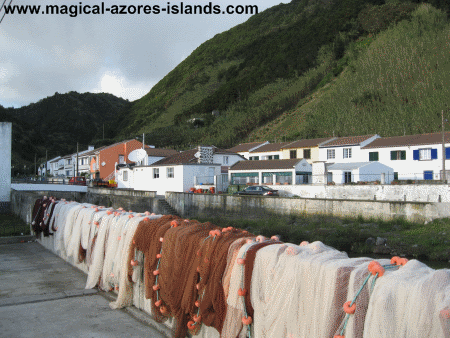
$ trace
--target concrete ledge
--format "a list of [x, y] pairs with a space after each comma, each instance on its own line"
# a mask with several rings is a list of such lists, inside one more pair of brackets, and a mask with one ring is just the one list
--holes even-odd
[[67, 298], [74, 297], [88, 296], [90, 295], [97, 294], [98, 290], [93, 289], [91, 290], [75, 290], [46, 294], [21, 297], [14, 297], [10, 298], [0, 299], [0, 307], [16, 305], [24, 304], [41, 302]]
[[[133, 305], [134, 306], [127, 307], [123, 309], [135, 318], [145, 324], [150, 326], [155, 329], [166, 337], [168, 338], [173, 337], [173, 331], [165, 325], [157, 322], [150, 317], [149, 314], [137, 308]], [[114, 301], [118, 298], [111, 293], [100, 291], [98, 294], [102, 296], [106, 299], [110, 301]]]
[[0, 237], [0, 245], [5, 244], [12, 244], [26, 242], [32, 241], [36, 241], [36, 236], [32, 235], [27, 235], [23, 236], [19, 236], [5, 237]]

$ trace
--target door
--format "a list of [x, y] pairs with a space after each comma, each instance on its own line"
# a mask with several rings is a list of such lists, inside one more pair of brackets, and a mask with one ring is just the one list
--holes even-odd
[[351, 172], [344, 172], [344, 183], [351, 183], [352, 181]]
[[208, 170], [208, 179], [207, 177], [208, 184], [214, 184], [214, 182], [215, 168], [213, 167], [209, 167]]
[[433, 171], [424, 171], [424, 180], [432, 180], [433, 178]]

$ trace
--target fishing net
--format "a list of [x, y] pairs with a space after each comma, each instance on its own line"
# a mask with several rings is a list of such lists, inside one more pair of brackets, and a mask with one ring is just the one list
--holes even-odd
[[449, 323], [450, 291], [450, 269], [435, 270], [416, 260], [411, 260], [401, 267], [387, 272], [381, 277], [377, 279], [372, 292], [364, 324], [363, 338], [378, 337], [376, 338], [401, 337], [415, 338], [421, 337], [446, 338], [450, 337]]
[[201, 337], [241, 338], [246, 337], [299, 338], [303, 337], [392, 338], [429, 337], [450, 338], [450, 269], [434, 270], [415, 260], [409, 261], [398, 258], [376, 262], [369, 258], [350, 258], [344, 253], [318, 242], [296, 245], [282, 243], [276, 239], [267, 239], [262, 236], [255, 237], [246, 231], [230, 228], [221, 229], [213, 224], [181, 219], [177, 216], [140, 214], [120, 211], [75, 202], [57, 201], [50, 198], [37, 200], [33, 208], [34, 232], [45, 237], [53, 233], [54, 251], [64, 259], [77, 263], [84, 261], [88, 272], [86, 288], [98, 287], [107, 291], [115, 288], [119, 297], [109, 305], [114, 309], [136, 304], [134, 288], [144, 282], [144, 297], [151, 300], [151, 313], [156, 321], [163, 322], [169, 318], [175, 337], [185, 337], [187, 333]]

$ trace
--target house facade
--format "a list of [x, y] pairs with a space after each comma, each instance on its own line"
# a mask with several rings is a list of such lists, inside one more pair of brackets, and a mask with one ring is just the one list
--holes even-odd
[[135, 150], [143, 147], [142, 142], [141, 142], [134, 139], [120, 142], [107, 146], [101, 147], [91, 153], [85, 155], [90, 155], [89, 169], [92, 178], [100, 178], [103, 180], [111, 180], [115, 179], [116, 171], [116, 164], [122, 164], [131, 163], [128, 158], [129, 153]]
[[311, 164], [316, 161], [319, 161], [319, 146], [326, 144], [326, 143], [336, 139], [335, 137], [326, 137], [328, 138], [305, 139], [292, 142], [282, 147], [281, 159], [289, 159], [302, 158], [306, 159], [309, 164]]
[[379, 162], [349, 162], [345, 163], [338, 163], [330, 164], [327, 168], [328, 177], [327, 182], [333, 182], [337, 184], [344, 184], [362, 182], [373, 182], [378, 181], [384, 184], [390, 184], [394, 179], [394, 170], [390, 167]]
[[223, 191], [227, 184], [227, 176], [228, 168], [239, 161], [246, 161], [243, 156], [211, 146], [199, 146], [198, 148], [178, 153], [146, 166], [136, 166], [132, 168], [119, 168], [117, 176], [118, 188], [126, 188], [138, 190], [156, 191], [158, 195], [164, 195], [166, 191], [185, 192], [194, 187], [209, 187], [214, 186], [217, 191]]
[[379, 138], [365, 146], [361, 149], [363, 158], [367, 161], [379, 162], [393, 168], [394, 172], [394, 178], [400, 180], [440, 180], [442, 173], [442, 156], [445, 155], [446, 179], [450, 179], [450, 132], [446, 132], [444, 136], [445, 150], [445, 154], [443, 154], [442, 147], [442, 133], [435, 133], [414, 135]]
[[335, 139], [325, 143], [319, 146], [319, 160], [328, 163], [336, 163], [363, 162], [364, 151], [361, 151], [361, 148], [364, 147], [380, 137], [380, 136], [376, 134], [374, 135], [357, 136], [343, 137], [339, 137]]
[[282, 156], [282, 148], [290, 143], [291, 142], [285, 142], [281, 143], [268, 143], [250, 151], [249, 152], [248, 159], [251, 160], [275, 160], [284, 159]]
[[236, 153], [242, 156], [246, 159], [249, 159], [250, 155], [250, 152], [255, 150], [261, 147], [262, 146], [269, 144], [268, 140], [263, 142], [256, 142], [246, 143], [240, 144], [232, 148], [226, 150], [232, 153]]

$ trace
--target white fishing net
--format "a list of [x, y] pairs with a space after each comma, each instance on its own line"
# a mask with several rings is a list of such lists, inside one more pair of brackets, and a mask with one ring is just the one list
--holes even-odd
[[[255, 255], [249, 290], [244, 290], [245, 272], [241, 261], [249, 250], [259, 243], [252, 238], [239, 239], [230, 244], [225, 270], [222, 277], [222, 284], [227, 307], [221, 338], [257, 338], [324, 338], [335, 337], [358, 338], [417, 338], [421, 337], [450, 338], [450, 269], [434, 270], [415, 260], [396, 266], [386, 259], [376, 260], [385, 268], [383, 276], [375, 276], [369, 270], [374, 263], [372, 258], [348, 258], [347, 254], [318, 242], [299, 245], [287, 244], [273, 244], [260, 248]], [[156, 219], [162, 216], [131, 213], [74, 202], [58, 201], [48, 222], [50, 226], [54, 224], [53, 248], [58, 255], [75, 263], [85, 249], [88, 271], [86, 289], [96, 287], [108, 291], [115, 288], [119, 297], [109, 305], [114, 309], [134, 304], [151, 312], [149, 300], [144, 299], [142, 276], [145, 258], [141, 251], [130, 252], [132, 240], [140, 222], [146, 217]], [[242, 294], [247, 291], [254, 311], [251, 325], [243, 325], [243, 318], [247, 317], [247, 309]], [[220, 336], [215, 329], [204, 326], [197, 336], [211, 338]], [[134, 257], [132, 281], [128, 279], [129, 258]], [[347, 315], [343, 307], [345, 303], [354, 305], [355, 313]]]

